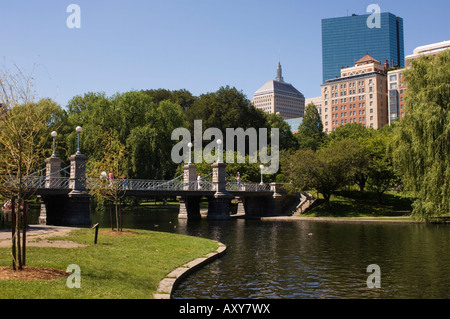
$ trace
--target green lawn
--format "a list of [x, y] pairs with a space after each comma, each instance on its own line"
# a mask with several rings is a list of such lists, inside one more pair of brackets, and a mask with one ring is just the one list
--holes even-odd
[[354, 190], [350, 191], [340, 191], [331, 196], [330, 203], [330, 208], [323, 204], [313, 208], [306, 213], [305, 216], [318, 217], [325, 217], [329, 216], [338, 217], [369, 217], [392, 216], [405, 216], [410, 215], [413, 198], [406, 193], [390, 191], [383, 194], [381, 204], [378, 203], [376, 193], [367, 191], [363, 192]]
[[[68, 237], [60, 238], [90, 245], [82, 248], [55, 248], [27, 247], [27, 266], [56, 268], [65, 270], [71, 264], [79, 265], [81, 272], [81, 288], [68, 288], [66, 284], [67, 278], [61, 278], [48, 281], [34, 281], [0, 280], [0, 298], [50, 298], [54, 299], [69, 298], [77, 298], [81, 299], [90, 298], [102, 299], [137, 298], [151, 298], [156, 291], [159, 281], [174, 269], [183, 264], [217, 249], [217, 243], [210, 240], [195, 237], [159, 232], [139, 230], [134, 230], [137, 234], [117, 236], [98, 234], [98, 243], [94, 244], [94, 232], [91, 228], [73, 231]], [[10, 248], [0, 248], [0, 266], [11, 266]]]

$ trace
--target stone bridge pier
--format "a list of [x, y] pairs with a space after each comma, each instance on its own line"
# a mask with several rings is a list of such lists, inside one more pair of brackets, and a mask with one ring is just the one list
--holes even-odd
[[278, 183], [271, 183], [271, 192], [274, 193], [270, 196], [261, 196], [245, 195], [241, 196], [242, 203], [246, 218], [255, 218], [277, 216], [281, 216], [285, 214], [283, 209], [285, 196], [279, 192], [282, 184]]
[[[283, 215], [283, 207], [285, 196], [280, 192], [281, 184], [275, 183], [270, 184], [270, 192], [247, 192], [244, 190], [235, 195], [226, 190], [226, 174], [225, 172], [226, 164], [217, 162], [211, 165], [213, 170], [212, 181], [214, 191], [213, 195], [206, 195], [208, 202], [208, 207], [207, 220], [229, 220], [231, 217], [231, 200], [238, 198], [238, 213], [245, 213], [245, 218], [256, 218]], [[197, 220], [201, 218], [200, 209], [200, 202], [203, 195], [195, 192], [197, 189], [196, 177], [197, 179], [196, 166], [193, 164], [188, 164], [183, 167], [184, 171], [184, 190], [189, 192], [182, 196], [178, 197], [180, 204], [179, 218], [183, 219], [186, 218], [190, 220]]]
[[[39, 219], [39, 223], [60, 226], [74, 226], [85, 227], [91, 225], [90, 212], [90, 196], [85, 187], [84, 182], [86, 175], [86, 165], [87, 157], [79, 152], [69, 157], [70, 163], [69, 193], [65, 192], [54, 192], [44, 193], [40, 195], [41, 206]], [[57, 184], [60, 178], [59, 172], [61, 169], [61, 164], [62, 160], [56, 157], [50, 157], [45, 160], [46, 164], [46, 170], [45, 189], [52, 189], [52, 185]]]
[[[213, 174], [212, 172], [213, 195], [207, 195], [208, 203], [208, 207], [207, 220], [226, 220], [230, 219], [230, 209], [231, 201], [235, 196], [226, 191], [226, 171], [225, 173], [226, 163], [212, 163]], [[198, 186], [197, 181], [196, 165], [192, 164], [188, 164], [183, 167], [184, 171], [184, 190], [187, 191], [186, 195], [178, 197], [180, 204], [179, 218], [186, 218], [190, 220], [197, 220], [201, 218], [200, 209], [200, 200], [205, 195], [201, 193], [201, 188]]]
[[226, 164], [221, 162], [217, 162], [212, 165], [213, 173], [212, 177], [213, 188], [215, 192], [213, 196], [208, 196], [208, 211], [207, 220], [226, 220], [230, 219], [230, 211], [231, 201], [235, 196], [229, 193], [226, 189], [226, 171], [225, 173]]
[[[200, 209], [200, 201], [202, 196], [200, 195], [194, 196], [196, 195], [184, 196], [185, 195], [177, 197], [180, 203], [179, 218], [186, 218], [190, 220], [197, 220], [201, 218]], [[184, 171], [183, 182], [183, 190], [187, 192], [195, 192], [198, 188], [196, 181], [197, 180], [196, 165], [190, 163], [182, 167]]]

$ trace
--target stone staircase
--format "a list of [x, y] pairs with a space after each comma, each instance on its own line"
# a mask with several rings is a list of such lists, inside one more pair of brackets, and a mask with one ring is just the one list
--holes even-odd
[[304, 213], [310, 208], [313, 206], [313, 205], [317, 200], [314, 196], [309, 193], [306, 193], [306, 197], [304, 194], [300, 194], [298, 203], [293, 211], [292, 216], [299, 216]]

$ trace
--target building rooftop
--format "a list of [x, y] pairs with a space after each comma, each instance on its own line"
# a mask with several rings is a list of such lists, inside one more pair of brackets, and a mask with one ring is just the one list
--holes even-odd
[[406, 56], [407, 59], [413, 57], [414, 57], [418, 56], [416, 55], [437, 53], [450, 48], [450, 41], [446, 40], [448, 41], [444, 41], [436, 43], [420, 46], [416, 48], [413, 50], [413, 54]]
[[291, 84], [284, 82], [280, 82], [273, 80], [267, 82], [260, 88], [254, 93], [254, 96], [262, 95], [266, 94], [275, 93], [292, 96], [295, 97], [299, 97], [304, 98], [303, 94], [299, 91]]
[[267, 82], [254, 93], [254, 96], [256, 96], [274, 93], [286, 95], [294, 97], [304, 98], [303, 94], [296, 89], [293, 85], [285, 82], [282, 74], [282, 70], [280, 62], [278, 62], [277, 71], [277, 75], [275, 79]]
[[366, 55], [357, 61], [356, 60], [355, 65], [361, 65], [365, 64], [374, 63], [381, 64], [380, 62], [371, 56], [367, 53]]

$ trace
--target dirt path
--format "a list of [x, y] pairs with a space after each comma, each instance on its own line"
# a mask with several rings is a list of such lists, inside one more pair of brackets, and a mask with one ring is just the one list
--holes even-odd
[[[67, 227], [54, 226], [40, 225], [30, 225], [27, 229], [27, 246], [44, 247], [69, 248], [85, 247], [86, 245], [79, 244], [71, 241], [61, 240], [48, 240], [48, 238], [55, 237], [66, 236], [69, 232], [79, 228]], [[11, 247], [11, 229], [2, 229], [0, 232], [0, 248]]]

